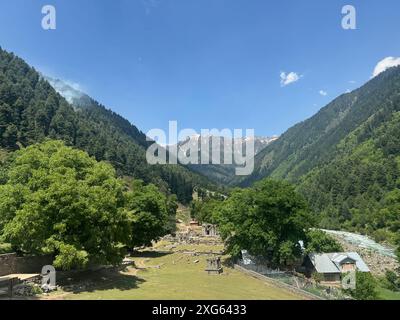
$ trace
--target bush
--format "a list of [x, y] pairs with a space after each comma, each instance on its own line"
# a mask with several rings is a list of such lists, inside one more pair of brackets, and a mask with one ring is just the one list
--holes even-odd
[[376, 280], [370, 273], [357, 271], [356, 274], [356, 286], [354, 290], [350, 289], [343, 291], [348, 294], [357, 300], [378, 300], [377, 284]]
[[385, 287], [390, 290], [395, 291], [400, 291], [400, 279], [399, 275], [394, 272], [395, 271], [387, 270], [385, 276]]
[[11, 244], [7, 243], [0, 243], [0, 254], [4, 254], [13, 252]]
[[390, 241], [391, 240], [391, 236], [390, 232], [384, 229], [379, 229], [374, 232], [373, 233], [373, 239], [374, 237], [375, 241], [380, 242]]
[[317, 283], [319, 283], [323, 281], [323, 275], [317, 272], [313, 272], [315, 273], [312, 273], [312, 279]]

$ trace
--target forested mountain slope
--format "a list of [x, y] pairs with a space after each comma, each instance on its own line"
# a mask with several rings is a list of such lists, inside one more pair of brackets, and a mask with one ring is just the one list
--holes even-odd
[[315, 212], [319, 214], [321, 226], [327, 228], [343, 228], [373, 235], [378, 240], [388, 240], [395, 241], [398, 237], [400, 228], [400, 102], [398, 99], [390, 108], [380, 110], [365, 123], [342, 140], [335, 150], [333, 159], [328, 163], [319, 166], [303, 177], [299, 183], [298, 189], [305, 195]]
[[390, 113], [398, 102], [400, 91], [400, 67], [390, 69], [373, 79], [357, 90], [339, 97], [322, 109], [311, 118], [296, 125], [288, 130], [276, 141], [262, 151], [256, 158], [256, 167], [253, 175], [239, 182], [243, 185], [249, 185], [253, 182], [267, 176], [288, 179], [295, 182], [302, 176], [317, 166], [327, 162], [334, 158], [334, 153], [338, 144], [349, 134], [362, 125], [382, 108]]
[[343, 228], [370, 234], [379, 240], [395, 240], [400, 228], [400, 67], [394, 67], [381, 74], [354, 92], [340, 96], [314, 116], [290, 129], [276, 141], [261, 152], [256, 160], [256, 169], [253, 175], [242, 181], [242, 185], [248, 185], [257, 180], [267, 176], [291, 181], [297, 184], [299, 190], [305, 195], [314, 211], [318, 215], [321, 226], [327, 228]]
[[130, 176], [155, 183], [167, 191], [177, 194], [179, 201], [186, 202], [191, 200], [193, 187], [197, 185], [211, 186], [207, 179], [191, 172], [182, 166], [151, 166], [147, 164], [145, 157], [145, 148], [148, 144], [145, 135], [125, 119], [106, 108], [87, 96], [80, 102], [85, 101], [84, 105], [71, 106], [38, 72], [12, 53], [8, 53], [0, 48], [0, 148], [6, 149], [10, 151], [41, 141], [46, 138], [59, 139], [86, 151], [98, 160], [105, 160], [111, 162], [120, 175]]

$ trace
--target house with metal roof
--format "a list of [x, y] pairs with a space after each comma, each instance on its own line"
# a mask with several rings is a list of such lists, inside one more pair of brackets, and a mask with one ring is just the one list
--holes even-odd
[[354, 252], [342, 252], [340, 253], [322, 253], [320, 254], [312, 253], [307, 256], [305, 260], [304, 265], [306, 268], [306, 272], [309, 276], [314, 273], [319, 273], [322, 277], [322, 282], [333, 283], [340, 283], [342, 274], [347, 273], [353, 271], [370, 272], [368, 267], [358, 253]]

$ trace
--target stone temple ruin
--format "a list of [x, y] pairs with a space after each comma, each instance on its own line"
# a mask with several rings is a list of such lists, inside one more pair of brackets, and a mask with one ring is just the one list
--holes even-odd
[[202, 227], [202, 235], [206, 237], [215, 237], [219, 235], [218, 232], [217, 226], [212, 224], [203, 224]]
[[176, 234], [176, 240], [180, 243], [188, 243], [190, 242], [192, 237], [193, 237], [192, 233], [190, 231], [188, 232], [181, 232]]
[[207, 270], [208, 275], [218, 275], [222, 273], [223, 271], [223, 270], [220, 257], [215, 257], [207, 259], [207, 266], [205, 270], [206, 272]]

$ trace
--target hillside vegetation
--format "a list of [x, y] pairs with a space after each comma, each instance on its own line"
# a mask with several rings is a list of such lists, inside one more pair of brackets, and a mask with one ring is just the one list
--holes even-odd
[[146, 140], [146, 136], [125, 119], [86, 96], [84, 100], [85, 104], [72, 106], [54, 90], [52, 86], [36, 71], [15, 55], [0, 49], [0, 148], [12, 151], [42, 141], [47, 138], [62, 140], [67, 144], [86, 151], [97, 160], [104, 160], [109, 162], [116, 168], [118, 175], [125, 175], [140, 179], [147, 183], [154, 183], [167, 192], [175, 193], [181, 202], [188, 203], [191, 199], [193, 188], [197, 185], [203, 185], [212, 186], [205, 178], [191, 172], [182, 166], [148, 166], [145, 156], [146, 147], [150, 144]]
[[236, 183], [246, 186], [265, 177], [288, 180], [296, 184], [298, 189], [306, 198], [317, 215], [321, 226], [327, 228], [344, 228], [374, 235], [379, 240], [397, 241], [397, 235], [399, 231], [400, 209], [400, 179], [400, 66], [386, 71], [351, 93], [340, 96], [321, 110], [313, 117], [292, 127], [276, 141], [262, 151], [256, 158], [256, 168], [254, 174]]

